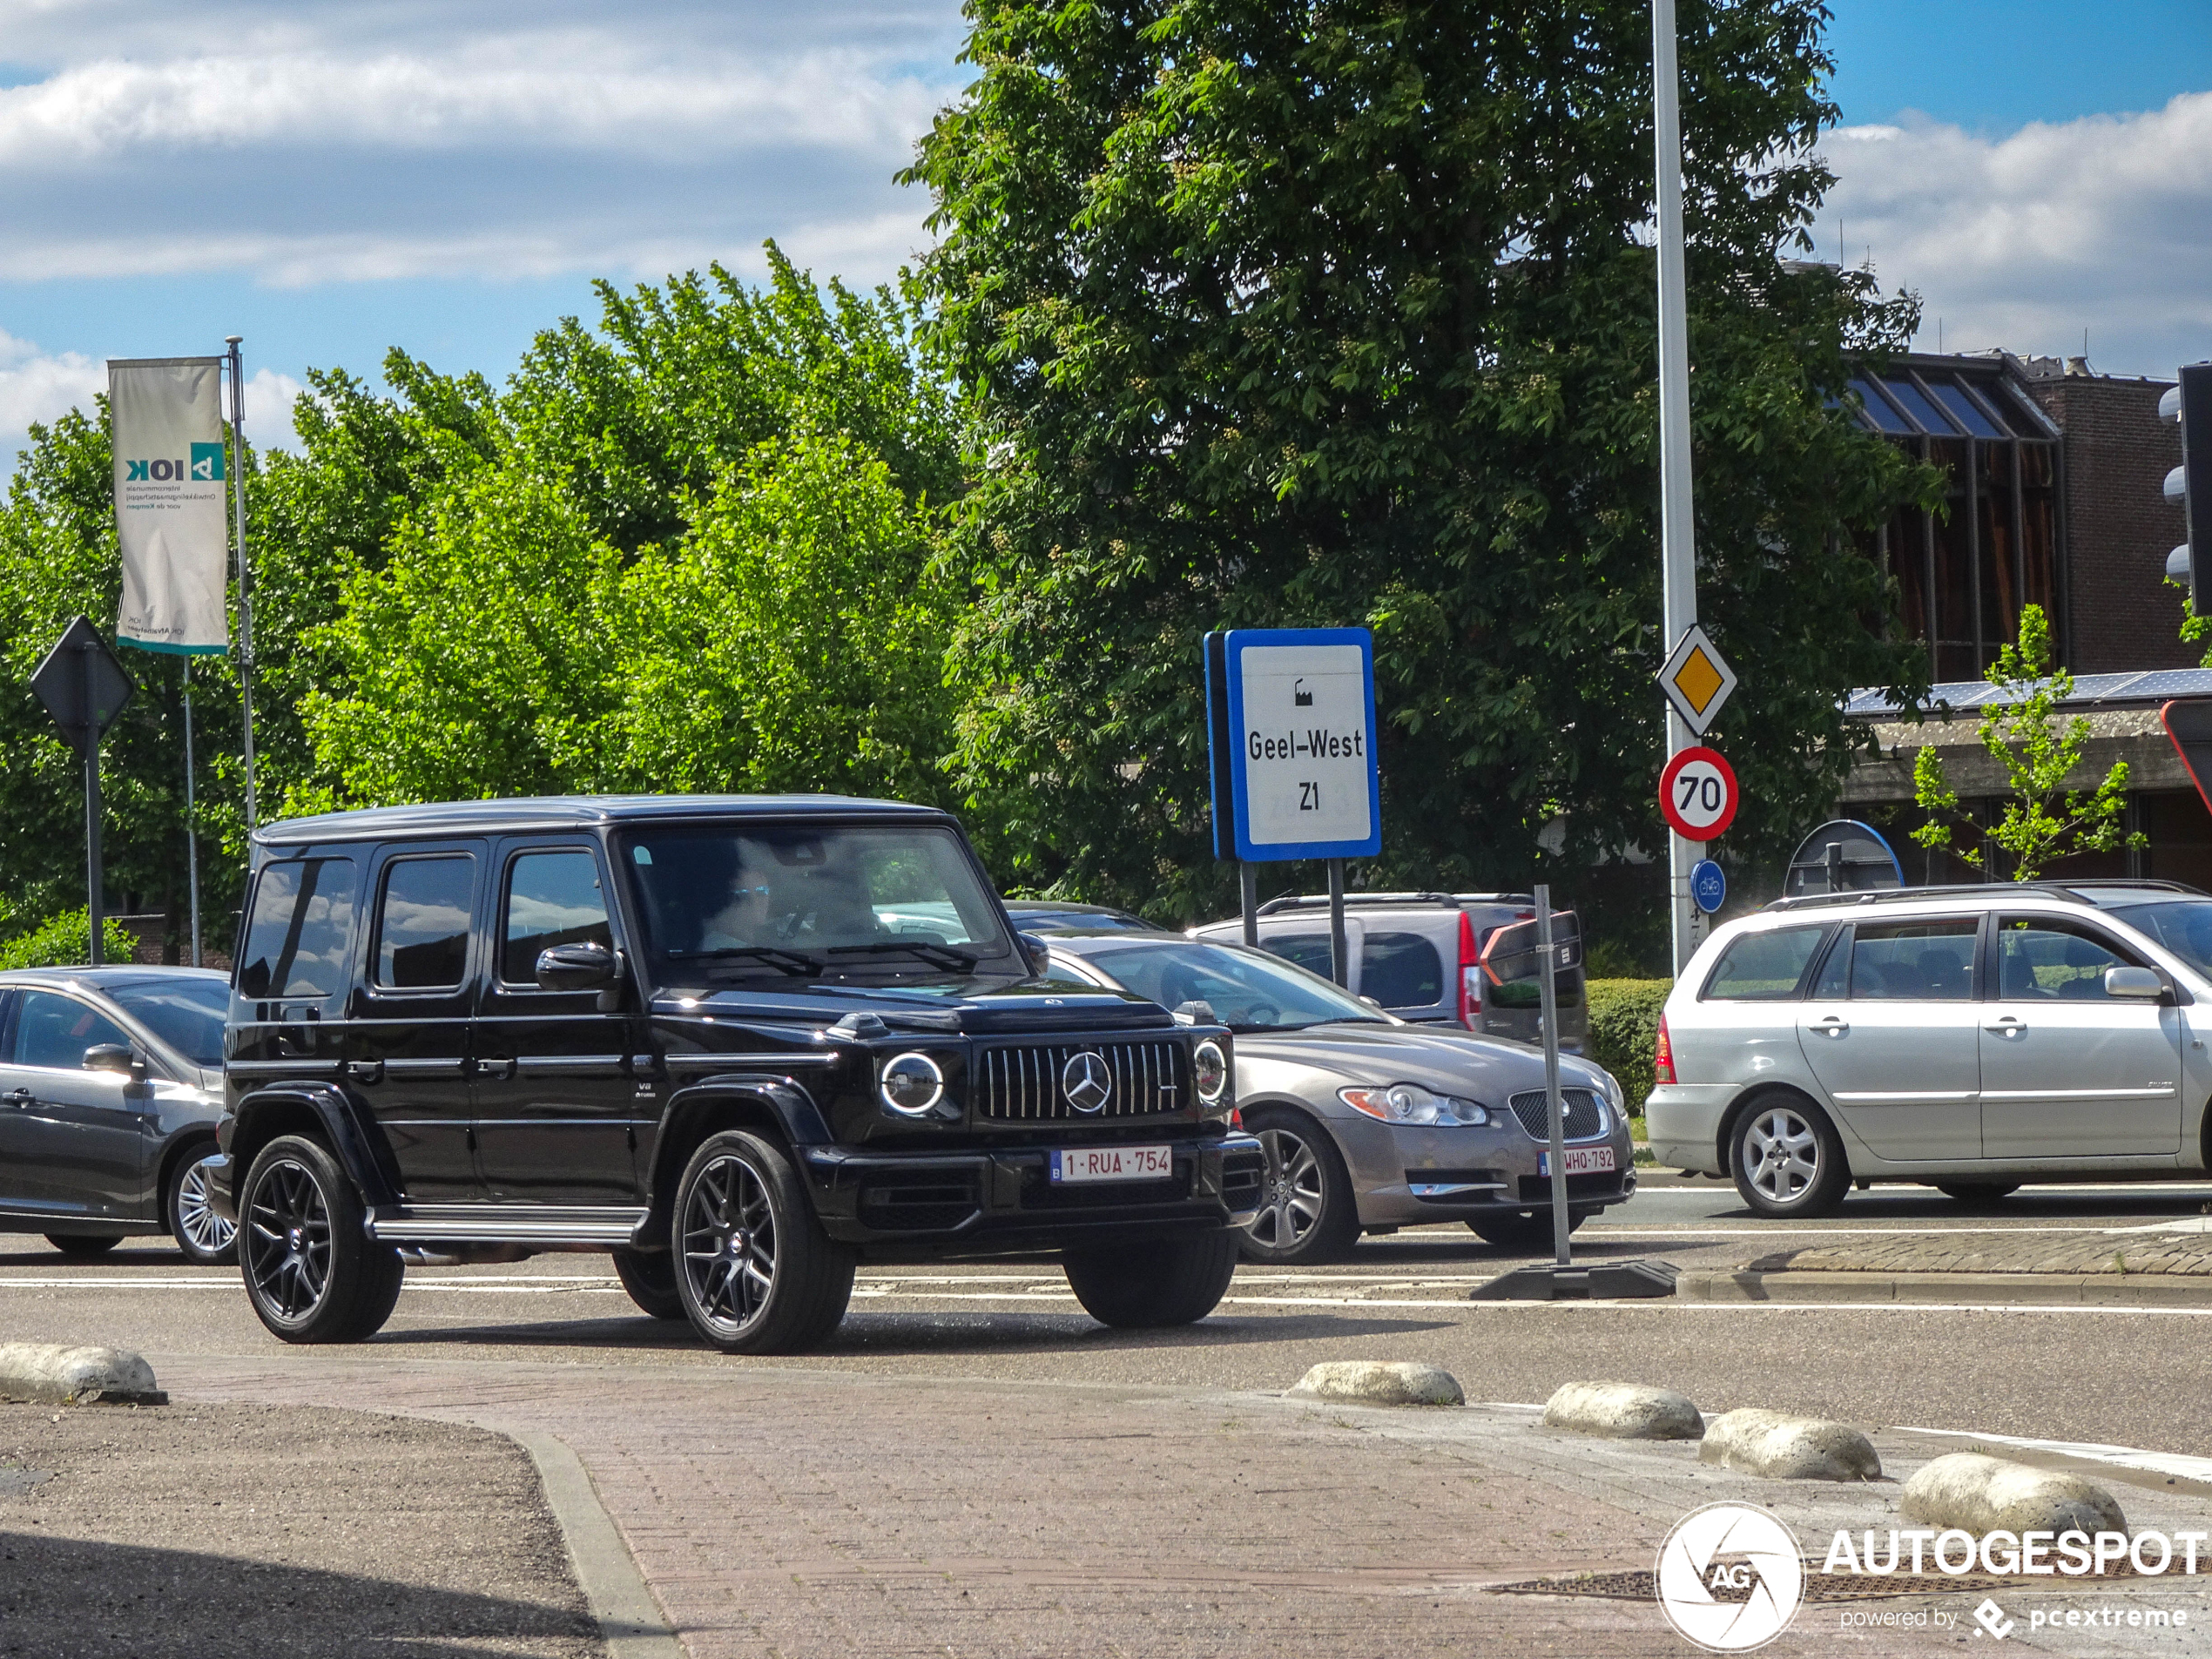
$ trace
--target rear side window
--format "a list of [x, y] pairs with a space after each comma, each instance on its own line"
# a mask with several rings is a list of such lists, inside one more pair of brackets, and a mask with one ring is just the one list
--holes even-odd
[[1729, 946], [1708, 981], [1703, 995], [1708, 999], [1759, 1001], [1795, 999], [1810, 963], [1825, 932], [1824, 926], [1811, 926], [1743, 934]]
[[1952, 920], [1857, 924], [1850, 970], [1851, 997], [1857, 1000], [1968, 1001], [1973, 995], [1973, 962], [1979, 935], [1979, 921], [1972, 917]]
[[[1417, 933], [1369, 933], [1364, 938], [1361, 958], [1360, 993], [1387, 1008], [1419, 1008], [1435, 1005], [1444, 999], [1443, 970], [1438, 952], [1429, 941]], [[1319, 973], [1327, 977], [1327, 946], [1325, 939]]]
[[352, 945], [356, 891], [356, 869], [351, 859], [330, 858], [275, 861], [265, 867], [256, 888], [236, 981], [241, 995], [253, 1000], [324, 997], [338, 994], [347, 982]]
[[563, 850], [519, 854], [509, 866], [500, 976], [507, 984], [529, 985], [536, 981], [536, 963], [541, 952], [562, 944], [592, 943], [612, 948], [608, 912], [595, 857], [586, 850]]
[[396, 860], [387, 865], [377, 917], [375, 984], [399, 989], [458, 989], [465, 975], [474, 894], [475, 858], [464, 853]]

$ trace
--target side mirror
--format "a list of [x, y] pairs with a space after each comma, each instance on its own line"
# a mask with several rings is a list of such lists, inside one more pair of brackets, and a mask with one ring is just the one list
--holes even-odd
[[1016, 941], [1032, 977], [1042, 977], [1048, 972], [1049, 966], [1049, 948], [1043, 938], [1027, 933], [1017, 933]]
[[132, 1048], [127, 1044], [103, 1043], [91, 1046], [83, 1053], [82, 1066], [88, 1069], [117, 1072], [136, 1076], [141, 1063]]
[[1203, 1000], [1194, 999], [1185, 1001], [1172, 1011], [1171, 1017], [1179, 1022], [1187, 1025], [1214, 1025], [1219, 1023], [1216, 1012], [1210, 1002]]
[[2118, 966], [2107, 969], [2104, 976], [2104, 986], [2107, 995], [2115, 998], [2156, 1000], [2165, 995], [2166, 987], [2159, 974], [2150, 968], [2128, 966]]
[[1380, 1011], [1384, 1007], [1379, 1000], [1370, 995], [1362, 995], [1358, 1000], [1363, 1004]]
[[617, 954], [604, 945], [588, 941], [553, 946], [541, 952], [535, 964], [536, 981], [541, 988], [551, 991], [577, 991], [597, 989], [612, 982], [617, 970]]

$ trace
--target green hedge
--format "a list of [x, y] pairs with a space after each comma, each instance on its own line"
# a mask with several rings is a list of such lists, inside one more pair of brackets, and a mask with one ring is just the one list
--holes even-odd
[[1657, 1023], [1673, 982], [1669, 980], [1616, 979], [1588, 981], [1588, 1055], [1612, 1072], [1622, 1084], [1631, 1115], [1642, 1115], [1644, 1101], [1655, 1084], [1655, 1052]]
[[[90, 929], [87, 911], [82, 908], [46, 919], [32, 929], [0, 945], [0, 969], [81, 965], [89, 961]], [[135, 960], [136, 938], [111, 917], [104, 918], [105, 957], [108, 963], [128, 964]]]

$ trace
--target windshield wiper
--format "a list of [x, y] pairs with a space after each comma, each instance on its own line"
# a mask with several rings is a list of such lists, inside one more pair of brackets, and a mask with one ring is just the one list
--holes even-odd
[[832, 957], [878, 954], [893, 952], [907, 953], [932, 965], [963, 971], [972, 968], [979, 960], [978, 954], [930, 941], [894, 940], [866, 944], [830, 948], [826, 954]]
[[810, 955], [767, 946], [741, 946], [697, 951], [670, 951], [670, 960], [712, 963], [759, 962], [792, 976], [810, 976], [820, 973], [825, 966], [821, 961]]

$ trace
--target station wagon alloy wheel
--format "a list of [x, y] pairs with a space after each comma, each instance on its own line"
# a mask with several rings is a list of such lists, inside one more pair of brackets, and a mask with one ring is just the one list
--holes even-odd
[[303, 1321], [314, 1312], [327, 1291], [331, 1271], [332, 1231], [328, 1204], [313, 1173], [297, 1160], [274, 1160], [255, 1184], [246, 1217], [246, 1270], [257, 1302], [287, 1321]]
[[1820, 1154], [1817, 1138], [1809, 1123], [1787, 1107], [1758, 1111], [1744, 1137], [1745, 1150], [1755, 1156], [1746, 1170], [1750, 1183], [1777, 1204], [1787, 1204], [1799, 1198], [1817, 1177]]
[[212, 1264], [230, 1261], [237, 1231], [235, 1224], [213, 1209], [209, 1189], [209, 1167], [219, 1157], [212, 1150], [191, 1158], [178, 1174], [172, 1202], [171, 1229], [184, 1253], [196, 1263]]
[[1832, 1125], [1819, 1108], [1798, 1096], [1772, 1090], [1750, 1104], [1730, 1136], [1730, 1165], [1739, 1193], [1751, 1210], [1763, 1217], [1792, 1218], [1831, 1214], [1840, 1206], [1851, 1179], [1844, 1148]]

